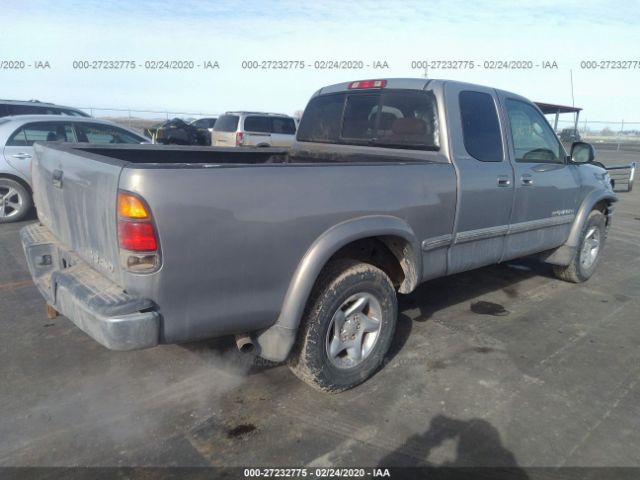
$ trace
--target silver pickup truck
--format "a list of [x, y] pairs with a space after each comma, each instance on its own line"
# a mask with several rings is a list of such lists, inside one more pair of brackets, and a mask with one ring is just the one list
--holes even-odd
[[594, 150], [588, 143], [576, 142], [568, 155], [538, 108], [521, 96], [487, 87], [450, 81], [415, 79], [387, 79], [344, 83], [319, 89], [307, 105], [292, 150], [129, 145], [35, 144], [33, 179], [39, 222], [23, 228], [21, 236], [31, 273], [52, 314], [60, 312], [97, 341], [114, 351], [235, 334], [240, 349], [253, 349], [266, 360], [287, 361], [299, 378], [324, 391], [342, 391], [366, 380], [380, 366], [392, 340], [397, 316], [396, 293], [407, 294], [427, 280], [537, 253], [564, 281], [583, 282], [592, 275], [601, 255], [616, 200], [607, 171], [594, 163]]

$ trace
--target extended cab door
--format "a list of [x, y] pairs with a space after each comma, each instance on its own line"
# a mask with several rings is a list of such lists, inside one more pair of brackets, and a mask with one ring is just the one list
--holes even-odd
[[458, 272], [497, 262], [502, 258], [505, 236], [508, 230], [513, 198], [513, 170], [506, 154], [506, 142], [503, 136], [496, 92], [492, 89], [455, 83], [445, 83], [445, 98], [448, 116], [448, 128], [451, 153], [458, 177], [458, 190], [456, 219], [448, 262], [448, 273]]
[[505, 245], [504, 260], [542, 251], [556, 247], [565, 242], [575, 215], [579, 186], [579, 178], [574, 166], [567, 164], [567, 156], [562, 145], [541, 112], [527, 100], [501, 92], [499, 95], [508, 128], [509, 152], [515, 178], [515, 192], [509, 232]]

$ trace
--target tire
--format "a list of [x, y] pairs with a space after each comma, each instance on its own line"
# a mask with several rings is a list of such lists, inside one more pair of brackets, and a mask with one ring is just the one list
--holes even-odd
[[[397, 319], [397, 302], [395, 290], [388, 276], [381, 270], [371, 265], [352, 260], [334, 260], [324, 268], [318, 279], [307, 304], [298, 335], [298, 340], [290, 359], [290, 368], [301, 379], [318, 390], [329, 392], [340, 392], [351, 388], [365, 381], [380, 367], [392, 341]], [[336, 332], [337, 323], [343, 328]]]
[[10, 178], [0, 177], [0, 223], [8, 223], [20, 221], [28, 214], [32, 206], [32, 198], [28, 189], [20, 183]]
[[589, 279], [593, 274], [601, 256], [607, 234], [606, 220], [604, 214], [598, 210], [593, 210], [589, 215], [582, 230], [577, 252], [569, 265], [565, 266], [553, 266], [555, 275], [560, 279], [570, 282], [577, 283], [582, 283]]

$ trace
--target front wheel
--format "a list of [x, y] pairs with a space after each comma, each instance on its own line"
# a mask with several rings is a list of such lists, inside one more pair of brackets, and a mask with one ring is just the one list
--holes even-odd
[[351, 260], [336, 260], [327, 265], [321, 274], [311, 295], [302, 321], [297, 345], [292, 355], [290, 365], [294, 373], [305, 382], [320, 390], [332, 392], [344, 391], [361, 383], [371, 376], [380, 366], [389, 348], [395, 328], [397, 317], [397, 301], [394, 288], [388, 276], [381, 270], [371, 265]]
[[554, 272], [557, 277], [563, 280], [575, 283], [580, 283], [589, 279], [593, 274], [601, 255], [606, 237], [606, 219], [602, 212], [598, 210], [594, 210], [589, 214], [582, 232], [578, 249], [574, 258], [570, 264], [566, 266], [554, 266]]

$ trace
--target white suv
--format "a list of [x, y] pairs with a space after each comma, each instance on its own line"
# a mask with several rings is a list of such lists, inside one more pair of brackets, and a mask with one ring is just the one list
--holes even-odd
[[212, 146], [237, 147], [290, 147], [295, 140], [296, 126], [294, 118], [283, 114], [252, 112], [228, 112], [218, 118], [212, 132]]

